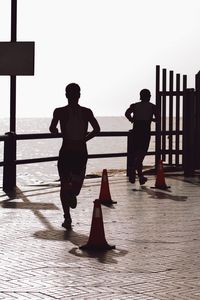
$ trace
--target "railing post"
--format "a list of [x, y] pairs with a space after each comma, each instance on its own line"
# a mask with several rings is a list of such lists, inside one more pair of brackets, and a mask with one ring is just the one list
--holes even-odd
[[190, 176], [194, 173], [195, 165], [194, 167], [195, 157], [195, 94], [194, 89], [186, 89], [184, 94], [183, 101], [183, 165], [184, 175], [186, 176]]
[[133, 149], [134, 145], [133, 144], [133, 130], [129, 130], [127, 137], [127, 170], [126, 175], [129, 176], [133, 166], [133, 161], [134, 159], [133, 154], [134, 156]]
[[16, 186], [16, 136], [14, 132], [9, 132], [5, 134], [6, 136], [6, 138], [4, 144], [4, 158], [3, 177], [3, 191], [6, 192], [10, 192], [14, 190]]

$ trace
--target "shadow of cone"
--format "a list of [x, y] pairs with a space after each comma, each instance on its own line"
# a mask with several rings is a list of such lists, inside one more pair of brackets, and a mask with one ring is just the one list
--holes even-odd
[[155, 188], [164, 190], [170, 188], [170, 186], [167, 186], [165, 182], [164, 172], [163, 167], [163, 163], [161, 159], [158, 164], [157, 170], [157, 174], [156, 179], [155, 186], [151, 188]]
[[90, 234], [88, 242], [84, 245], [79, 247], [80, 249], [85, 250], [100, 251], [114, 249], [115, 247], [108, 244], [105, 238], [104, 228], [103, 221], [102, 211], [101, 206], [99, 199], [98, 199], [94, 201], [94, 206], [92, 220]]
[[102, 173], [102, 176], [101, 185], [99, 199], [102, 205], [108, 206], [108, 207], [113, 205], [111, 204], [116, 204], [117, 202], [112, 200], [111, 197], [109, 186], [107, 171], [105, 168]]

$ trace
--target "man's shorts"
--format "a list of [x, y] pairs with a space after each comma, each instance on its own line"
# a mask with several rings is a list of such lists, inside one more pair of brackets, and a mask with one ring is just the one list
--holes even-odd
[[58, 172], [61, 180], [62, 179], [69, 179], [70, 176], [75, 177], [73, 176], [78, 177], [80, 176], [81, 178], [85, 176], [86, 167], [88, 156], [86, 147], [85, 149], [77, 150], [67, 150], [63, 148], [62, 147], [59, 153], [58, 164]]

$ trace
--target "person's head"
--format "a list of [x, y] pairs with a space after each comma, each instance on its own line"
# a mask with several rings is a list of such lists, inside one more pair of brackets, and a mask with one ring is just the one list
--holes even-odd
[[145, 102], [149, 102], [151, 97], [151, 94], [149, 90], [147, 89], [142, 89], [140, 92], [140, 100]]
[[78, 84], [74, 83], [71, 83], [67, 85], [65, 89], [65, 94], [68, 100], [69, 104], [75, 105], [79, 103], [78, 102], [80, 97], [81, 92], [80, 94], [80, 86]]

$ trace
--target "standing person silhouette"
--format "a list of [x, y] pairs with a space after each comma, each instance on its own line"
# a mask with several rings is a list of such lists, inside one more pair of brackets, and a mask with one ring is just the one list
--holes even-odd
[[[63, 140], [61, 148], [59, 152], [58, 165], [58, 171], [61, 183], [60, 196], [61, 201], [64, 213], [64, 221], [62, 224], [63, 227], [70, 230], [72, 221], [70, 213], [70, 208], [76, 208], [77, 204], [77, 200], [76, 196], [79, 194], [84, 180], [88, 155], [86, 142], [96, 136], [100, 131], [100, 127], [90, 108], [83, 107], [78, 104], [81, 93], [79, 85], [75, 83], [71, 83], [66, 86], [65, 93], [66, 97], [68, 100], [68, 105], [54, 109], [53, 117], [49, 129], [51, 133], [58, 133], [57, 125], [59, 121]], [[90, 133], [87, 132], [89, 122], [93, 129]]]
[[125, 115], [128, 120], [133, 124], [133, 158], [130, 164], [131, 164], [130, 169], [129, 180], [131, 183], [135, 183], [136, 175], [136, 169], [139, 179], [140, 185], [144, 185], [147, 180], [147, 178], [143, 176], [143, 161], [147, 152], [149, 145], [150, 140], [151, 122], [153, 121], [157, 121], [157, 110], [156, 105], [149, 102], [151, 97], [151, 93], [148, 89], [144, 89], [140, 91], [140, 102], [132, 103], [129, 108], [126, 110]]

